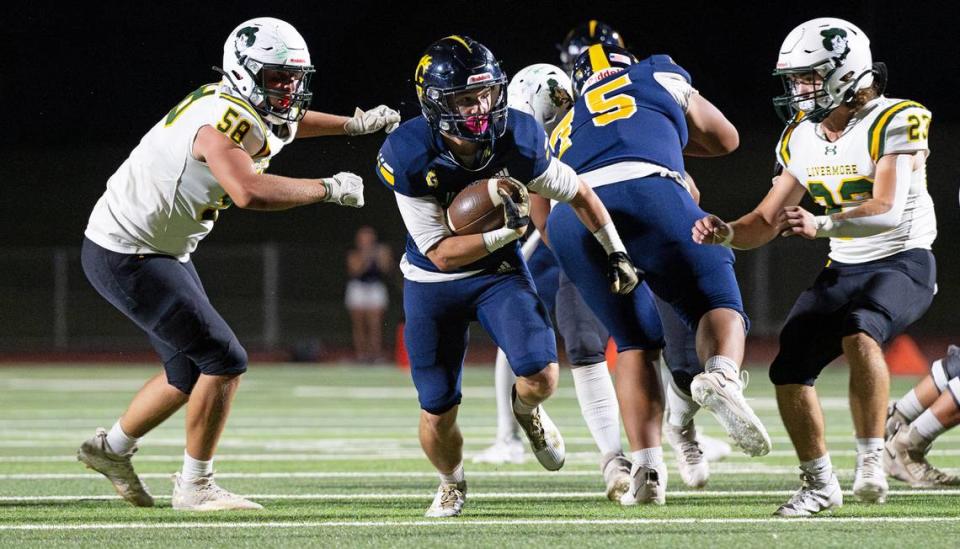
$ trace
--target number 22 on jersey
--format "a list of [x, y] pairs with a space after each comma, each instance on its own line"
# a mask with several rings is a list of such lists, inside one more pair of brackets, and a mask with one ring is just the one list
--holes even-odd
[[[592, 122], [596, 127], [602, 127], [618, 120], [630, 118], [638, 111], [635, 98], [628, 94], [616, 92], [632, 83], [628, 74], [624, 74], [590, 90], [584, 96], [584, 102], [589, 112], [593, 115]], [[553, 149], [557, 151], [556, 155], [559, 159], [572, 144], [571, 138], [574, 109], [571, 109], [564, 117], [551, 134], [550, 140]]]

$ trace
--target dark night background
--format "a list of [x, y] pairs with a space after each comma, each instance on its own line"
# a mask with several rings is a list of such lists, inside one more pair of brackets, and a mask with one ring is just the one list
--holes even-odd
[[[773, 165], [773, 149], [781, 128], [769, 100], [783, 89], [770, 74], [782, 39], [796, 25], [815, 16], [839, 16], [857, 24], [871, 37], [874, 59], [889, 64], [888, 96], [916, 99], [934, 112], [927, 180], [937, 207], [940, 234], [934, 250], [938, 257], [940, 293], [925, 318], [910, 331], [915, 335], [955, 336], [956, 312], [960, 306], [960, 263], [954, 241], [960, 227], [957, 212], [960, 124], [956, 99], [960, 51], [955, 40], [957, 17], [947, 2], [749, 3], [646, 2], [364, 2], [236, 3], [58, 5], [27, 2], [7, 13], [3, 27], [0, 87], [9, 127], [0, 137], [6, 154], [0, 217], [4, 239], [0, 262], [0, 351], [18, 350], [147, 348], [145, 338], [92, 292], [79, 269], [78, 248], [89, 213], [109, 177], [143, 135], [168, 110], [199, 85], [219, 78], [209, 67], [220, 64], [225, 37], [241, 20], [268, 15], [290, 21], [306, 37], [316, 69], [313, 109], [342, 114], [384, 103], [399, 109], [405, 120], [420, 114], [410, 79], [420, 55], [431, 41], [452, 33], [467, 34], [485, 44], [498, 56], [509, 75], [533, 62], [559, 63], [556, 46], [570, 27], [593, 17], [618, 28], [635, 54], [668, 53], [693, 75], [695, 87], [729, 116], [740, 132], [741, 148], [729, 157], [687, 164], [703, 193], [703, 208], [728, 219], [746, 212], [766, 194]], [[366, 206], [361, 211], [318, 204], [275, 214], [229, 209], [193, 257], [212, 299], [250, 348], [327, 350], [350, 344], [348, 322], [342, 303], [344, 256], [358, 225], [371, 224], [399, 256], [404, 232], [391, 192], [382, 187], [372, 171], [382, 135], [353, 138], [321, 138], [290, 145], [271, 165], [271, 173], [319, 178], [345, 169], [362, 175], [367, 183]], [[764, 251], [738, 253], [738, 270], [745, 299], [759, 334], [775, 332], [797, 294], [810, 282], [825, 260], [827, 243], [779, 239]], [[261, 246], [273, 242], [279, 256], [279, 333], [274, 340], [263, 335]], [[58, 296], [54, 290], [56, 254], [66, 258], [66, 285]], [[394, 290], [390, 328], [399, 315], [400, 294]], [[67, 306], [55, 313], [57, 299]]]

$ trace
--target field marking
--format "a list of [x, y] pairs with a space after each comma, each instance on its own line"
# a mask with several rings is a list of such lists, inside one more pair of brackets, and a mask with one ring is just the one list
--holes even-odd
[[158, 523], [141, 522], [121, 523], [40, 524], [24, 524], [0, 525], [0, 530], [46, 530], [53, 531], [141, 529], [190, 529], [194, 528], [213, 529], [234, 529], [354, 527], [425, 527], [506, 526], [615, 525], [629, 525], [644, 526], [682, 524], [688, 525], [701, 524], [769, 524], [810, 526], [812, 521], [820, 525], [852, 523], [933, 523], [960, 522], [960, 517], [898, 517], [821, 517], [808, 519], [758, 518], [708, 518], [632, 519], [530, 519], [476, 520], [448, 519], [405, 521], [285, 521], [263, 522], [252, 521], [244, 522], [180, 522]]
[[[264, 500], [285, 501], [310, 500], [338, 501], [367, 500], [422, 500], [428, 503], [434, 495], [427, 491], [411, 492], [345, 493], [277, 494], [241, 494], [244, 498]], [[603, 491], [594, 492], [492, 492], [470, 493], [468, 498], [472, 500], [567, 499], [606, 499]], [[667, 491], [667, 499], [728, 498], [769, 497], [787, 497], [794, 494], [794, 490], [727, 490], [705, 491], [685, 490], [687, 491]], [[118, 495], [47, 495], [45, 496], [0, 496], [0, 503], [50, 503], [84, 501], [122, 501]], [[890, 490], [887, 495], [896, 496], [960, 496], [960, 489], [925, 490], [919, 489]], [[172, 499], [170, 495], [155, 495], [153, 499], [162, 500]], [[853, 497], [853, 490], [844, 490], [843, 495]]]

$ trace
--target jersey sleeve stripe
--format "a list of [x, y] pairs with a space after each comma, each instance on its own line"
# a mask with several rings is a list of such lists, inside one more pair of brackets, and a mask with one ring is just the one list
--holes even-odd
[[896, 114], [908, 108], [915, 107], [927, 110], [924, 106], [914, 101], [905, 100], [897, 103], [889, 107], [876, 118], [869, 131], [869, 152], [872, 159], [876, 162], [883, 154], [884, 142], [883, 138], [890, 123]]
[[789, 142], [793, 132], [796, 128], [798, 124], [790, 124], [785, 130], [780, 142], [779, 153], [785, 167], [790, 161], [790, 155]]

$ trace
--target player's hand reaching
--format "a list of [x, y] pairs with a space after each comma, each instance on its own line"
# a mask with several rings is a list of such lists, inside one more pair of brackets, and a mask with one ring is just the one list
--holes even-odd
[[395, 130], [398, 126], [400, 121], [400, 116], [398, 112], [384, 105], [380, 105], [372, 109], [365, 111], [357, 107], [354, 114], [344, 125], [344, 131], [347, 135], [352, 136], [368, 134], [376, 132], [382, 129], [388, 134]]
[[329, 202], [344, 206], [360, 208], [364, 206], [363, 185], [362, 178], [350, 172], [340, 172], [329, 178], [320, 179], [326, 190], [326, 195], [322, 201]]
[[640, 281], [641, 272], [634, 265], [629, 257], [625, 252], [617, 251], [608, 255], [609, 268], [608, 269], [608, 276], [610, 283], [610, 289], [612, 293], [623, 295], [631, 293], [636, 287]]
[[715, 215], [710, 214], [696, 221], [692, 228], [692, 237], [693, 241], [699, 244], [713, 244], [720, 245], [729, 244], [733, 238], [733, 230], [731, 226]]
[[800, 206], [785, 206], [778, 215], [778, 223], [780, 227], [786, 227], [780, 234], [784, 237], [799, 235], [811, 240], [816, 238], [818, 228], [816, 222], [815, 216]]

